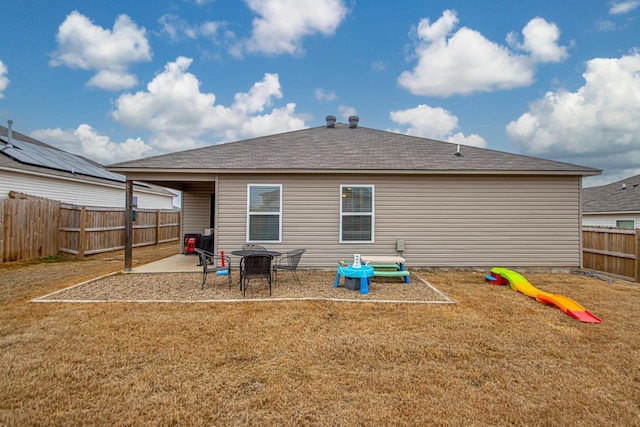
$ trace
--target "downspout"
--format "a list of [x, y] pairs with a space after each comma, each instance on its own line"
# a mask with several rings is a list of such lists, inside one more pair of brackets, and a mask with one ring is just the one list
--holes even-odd
[[584, 268], [584, 264], [583, 235], [583, 216], [582, 207], [583, 203], [582, 202], [583, 176], [580, 176], [579, 183], [579, 219], [578, 217], [579, 223], [579, 249], [580, 253], [579, 264], [579, 268], [582, 269]]

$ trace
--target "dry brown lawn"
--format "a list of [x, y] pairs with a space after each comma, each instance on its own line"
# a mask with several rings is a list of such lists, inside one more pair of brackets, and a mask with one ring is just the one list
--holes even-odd
[[[455, 300], [456, 304], [381, 304], [373, 302], [289, 301], [231, 303], [33, 303], [32, 299], [123, 267], [121, 252], [78, 260], [71, 258], [46, 262], [0, 264], [0, 425], [335, 425], [515, 425], [640, 426], [640, 285], [619, 280], [611, 284], [589, 277], [567, 274], [523, 273], [537, 287], [573, 298], [603, 320], [601, 324], [583, 324], [506, 287], [484, 284], [482, 272], [421, 272], [422, 276]], [[134, 258], [142, 264], [177, 252], [175, 244], [134, 249]]]

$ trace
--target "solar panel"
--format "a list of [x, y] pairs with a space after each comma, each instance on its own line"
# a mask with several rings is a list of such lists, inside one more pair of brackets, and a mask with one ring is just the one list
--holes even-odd
[[121, 182], [125, 182], [125, 177], [108, 171], [78, 156], [60, 150], [31, 143], [18, 139], [12, 137], [11, 145], [8, 144], [0, 150], [1, 152], [19, 162], [32, 165], [79, 174]]

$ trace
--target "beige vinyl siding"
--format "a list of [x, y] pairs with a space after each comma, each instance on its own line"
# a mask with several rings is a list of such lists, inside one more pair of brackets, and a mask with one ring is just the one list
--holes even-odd
[[[283, 217], [282, 244], [268, 244], [271, 249], [283, 251], [301, 247], [308, 249], [302, 261], [303, 267], [331, 267], [340, 259], [352, 259], [354, 253], [370, 255], [395, 255], [396, 240], [403, 239], [406, 245], [404, 256], [410, 266], [431, 267], [548, 266], [571, 267], [580, 265], [580, 211], [579, 207], [580, 177], [534, 176], [397, 176], [393, 177], [356, 175], [335, 176], [327, 175], [232, 176], [226, 175], [219, 178], [219, 229], [218, 250], [234, 250], [244, 243], [246, 232], [246, 192], [248, 183], [283, 184]], [[339, 243], [340, 184], [375, 185], [375, 241], [371, 243]]]
[[444, 266], [448, 267], [505, 265], [510, 266], [578, 266], [580, 261], [579, 206], [579, 178], [527, 177], [434, 177], [421, 180], [419, 184], [394, 182], [377, 189], [376, 234], [382, 240], [404, 239], [406, 244], [405, 256], [413, 264], [423, 266]]
[[183, 234], [190, 233], [197, 233], [202, 234], [205, 228], [210, 228], [210, 197], [214, 192], [214, 186], [212, 182], [208, 183], [191, 183], [188, 191], [183, 192], [182, 199], [182, 208], [183, 216], [182, 220], [183, 226]]

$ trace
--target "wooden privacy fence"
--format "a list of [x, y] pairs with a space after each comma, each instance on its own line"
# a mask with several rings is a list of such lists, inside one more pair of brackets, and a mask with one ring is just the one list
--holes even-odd
[[[59, 246], [59, 251], [80, 255], [86, 255], [123, 249], [125, 245], [125, 219], [126, 211], [122, 209], [62, 205], [60, 209]], [[133, 246], [135, 247], [162, 243], [172, 241], [179, 240], [180, 226], [180, 212], [172, 210], [162, 210], [136, 209], [133, 225]]]
[[25, 260], [42, 257], [52, 256], [58, 253], [58, 235], [60, 208], [60, 202], [46, 199], [27, 199], [12, 198], [0, 200], [0, 262], [9, 261]]
[[[25, 260], [56, 255], [59, 251], [79, 255], [86, 255], [123, 249], [125, 240], [125, 210], [121, 208], [108, 208], [73, 206], [52, 200], [30, 196], [25, 196], [12, 192], [9, 199], [0, 199], [0, 262]], [[133, 246], [144, 246], [179, 240], [180, 236], [180, 212], [175, 210], [162, 210], [136, 209], [136, 218], [133, 224]]]
[[583, 267], [592, 270], [620, 277], [627, 280], [640, 281], [640, 229], [599, 228], [583, 227]]

